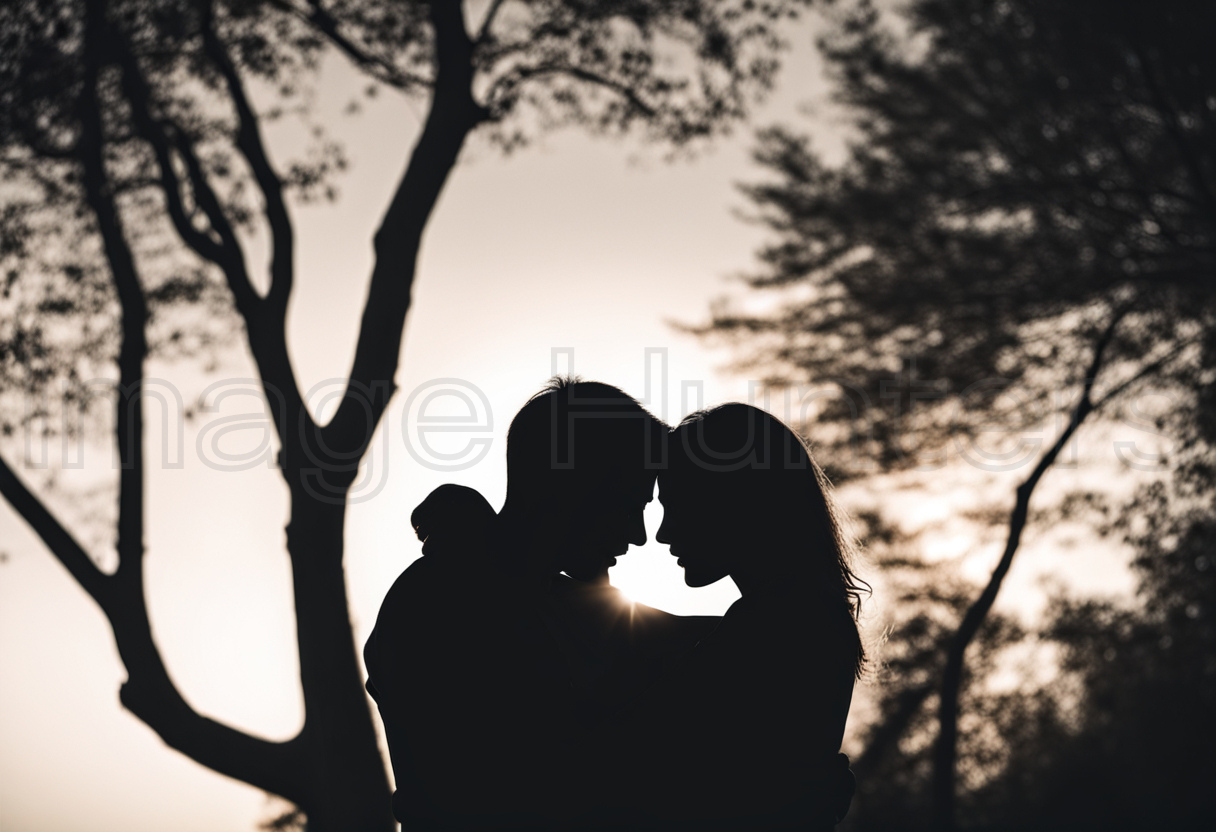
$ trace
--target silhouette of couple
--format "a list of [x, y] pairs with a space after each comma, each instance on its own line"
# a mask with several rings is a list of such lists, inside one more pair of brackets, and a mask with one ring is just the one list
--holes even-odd
[[[855, 680], [865, 659], [856, 624], [860, 586], [827, 492], [827, 482], [802, 441], [779, 420], [752, 406], [732, 403], [691, 416], [671, 431], [628, 395], [606, 384], [556, 378], [526, 404], [511, 423], [507, 443], [508, 496], [497, 515], [477, 491], [452, 484], [436, 488], [411, 516], [425, 555], [406, 569], [387, 594], [365, 652], [369, 689], [383, 717], [397, 787], [392, 810], [406, 830], [586, 829], [828, 830], [846, 813], [854, 789], [847, 758], [838, 753]], [[630, 546], [646, 542], [642, 511], [653, 495], [656, 474], [664, 517], [656, 539], [669, 545], [691, 587], [703, 587], [730, 575], [743, 596], [721, 617], [681, 617], [625, 600], [608, 582], [608, 570]]]

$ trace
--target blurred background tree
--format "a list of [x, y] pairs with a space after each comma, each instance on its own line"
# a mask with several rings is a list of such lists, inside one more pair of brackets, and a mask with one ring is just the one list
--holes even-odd
[[[364, 454], [392, 396], [419, 248], [427, 220], [468, 136], [477, 131], [502, 150], [515, 150], [546, 130], [575, 125], [596, 134], [638, 133], [670, 149], [686, 148], [724, 133], [771, 87], [783, 43], [779, 32], [808, 2], [497, 0], [469, 3], [386, 0], [20, 0], [0, 5], [0, 272], [0, 429], [10, 438], [23, 430], [45, 437], [88, 427], [78, 414], [102, 418], [101, 399], [113, 399], [111, 441], [119, 459], [115, 548], [85, 546], [11, 466], [0, 460], [0, 492], [105, 613], [127, 675], [120, 702], [171, 746], [211, 769], [280, 796], [297, 806], [280, 820], [312, 829], [394, 829], [387, 783], [352, 638], [343, 561], [345, 512]], [[259, 377], [250, 388], [264, 397], [277, 439], [276, 462], [291, 500], [286, 542], [292, 570], [304, 724], [295, 738], [273, 743], [206, 717], [192, 709], [169, 675], [152, 633], [144, 589], [145, 518], [144, 399], [157, 394], [176, 416], [171, 391], [144, 376], [148, 357], [194, 357], [227, 343], [241, 329]], [[426, 103], [428, 110], [409, 159], [374, 239], [375, 258], [352, 364], [335, 414], [323, 424], [297, 383], [284, 326], [295, 274], [292, 202], [331, 198], [346, 159], [311, 115], [306, 91], [327, 54], [342, 55], [377, 85]], [[264, 126], [287, 116], [300, 117], [301, 158], [284, 164], [264, 140]], [[270, 243], [265, 264], [250, 241], [263, 232]]]
[[[1018, 482], [1004, 524], [1003, 553], [985, 586], [970, 590], [924, 575], [919, 586], [939, 586], [921, 605], [935, 610], [902, 614], [888, 646], [892, 679], [880, 689], [879, 720], [869, 740], [897, 750], [898, 762], [875, 768], [874, 796], [889, 812], [867, 809], [864, 783], [856, 824], [1062, 828], [1193, 824], [1214, 819], [1210, 799], [1176, 794], [1194, 771], [1211, 772], [1211, 721], [1188, 709], [1196, 730], [1208, 731], [1197, 745], [1164, 703], [1149, 709], [1150, 688], [1187, 686], [1184, 696], [1210, 696], [1209, 663], [1184, 649], [1198, 638], [1164, 629], [1173, 570], [1203, 570], [1206, 559], [1166, 566], [1174, 551], [1134, 533], [1143, 609], [1060, 604], [1045, 637], [1062, 645], [1065, 670], [1081, 687], [1071, 710], [1046, 695], [995, 699], [974, 683], [1004, 630], [989, 615], [1031, 517], [1030, 499], [1038, 484], [1083, 423], [1117, 418], [1117, 408], [1149, 389], [1171, 403], [1143, 421], [1211, 467], [1211, 447], [1190, 428], [1210, 419], [1216, 377], [1216, 5], [1196, 1], [912, 0], [885, 14], [867, 0], [837, 6], [829, 32], [819, 42], [836, 98], [854, 132], [844, 159], [831, 164], [788, 126], [762, 131], [755, 155], [768, 180], [744, 187], [754, 221], [767, 228], [773, 241], [759, 252], [759, 269], [744, 278], [754, 291], [743, 305], [721, 301], [695, 333], [736, 344], [741, 367], [763, 374], [771, 387], [803, 387], [814, 392], [813, 435], [836, 478], [921, 470], [925, 478], [954, 460], [990, 472], [1008, 471]], [[1212, 513], [1210, 480], [1173, 468], [1120, 515], [1143, 518], [1164, 509], [1182, 477], [1197, 504], [1176, 522], [1190, 525], [1154, 528], [1171, 539], [1198, 541]], [[1156, 645], [1161, 653], [1152, 661], [1117, 665], [1137, 680], [1116, 695], [1113, 662]], [[1044, 768], [1057, 755], [1107, 752], [1085, 767]], [[1102, 720], [1119, 720], [1119, 755], [1098, 741]], [[921, 808], [883, 791], [927, 787], [931, 800]], [[1099, 806], [1099, 794], [1119, 791], [1119, 777], [1145, 774], [1116, 801]], [[1018, 432], [1058, 424], [1043, 449]], [[931, 749], [918, 707], [936, 710]], [[1035, 781], [1033, 790], [1017, 796], [1017, 777]], [[907, 568], [906, 551], [889, 563]]]
[[[1088, 517], [1102, 534], [1129, 545], [1137, 587], [1134, 597], [1119, 600], [1079, 598], [1058, 591], [1031, 631], [1011, 616], [991, 613], [980, 629], [962, 679], [959, 750], [962, 772], [958, 800], [958, 824], [962, 828], [996, 830], [1062, 830], [1207, 829], [1216, 815], [1216, 797], [1209, 786], [1216, 772], [1216, 625], [1213, 600], [1216, 596], [1216, 454], [1195, 430], [1183, 429], [1183, 446], [1165, 477], [1141, 486], [1125, 504], [1092, 503]], [[879, 624], [888, 635], [874, 673], [872, 712], [864, 715], [853, 764], [859, 780], [858, 798], [842, 830], [928, 830], [936, 828], [931, 812], [936, 707], [946, 647], [975, 590], [954, 575], [950, 560], [928, 564], [915, 554], [918, 541], [894, 531], [879, 518], [861, 516], [873, 566], [881, 570], [883, 602], [890, 611]], [[1055, 658], [1056, 671], [1043, 683], [994, 684], [1003, 667], [1002, 653], [1026, 647]]]

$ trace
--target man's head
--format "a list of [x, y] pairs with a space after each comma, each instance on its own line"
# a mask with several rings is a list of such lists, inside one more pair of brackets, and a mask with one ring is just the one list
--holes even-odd
[[526, 521], [531, 545], [541, 547], [553, 571], [562, 571], [582, 581], [603, 580], [616, 557], [625, 553], [630, 544], [640, 545], [646, 541], [642, 510], [652, 497], [657, 464], [661, 461], [667, 428], [624, 391], [606, 384], [556, 377], [529, 401], [512, 420], [507, 439], [508, 490], [505, 509]]

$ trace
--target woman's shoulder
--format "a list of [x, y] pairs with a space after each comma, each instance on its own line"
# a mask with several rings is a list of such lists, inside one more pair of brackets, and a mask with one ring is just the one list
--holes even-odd
[[849, 610], [843, 605], [838, 609], [800, 596], [741, 599], [729, 609], [721, 624], [703, 643], [707, 657], [713, 656], [723, 661], [732, 660], [739, 663], [766, 667], [775, 672], [805, 675], [810, 667], [852, 676], [859, 642], [856, 626]]
[[755, 597], [741, 598], [730, 607], [723, 619], [723, 629], [742, 631], [764, 629], [787, 633], [801, 638], [812, 634], [845, 635], [855, 630], [852, 614], [845, 602], [826, 601], [809, 593], [793, 591], [776, 591]]

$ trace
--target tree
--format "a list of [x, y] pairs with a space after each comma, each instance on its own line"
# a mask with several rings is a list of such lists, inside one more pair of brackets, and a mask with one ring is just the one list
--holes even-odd
[[[928, 563], [915, 555], [919, 542], [916, 536], [903, 533], [875, 512], [858, 513], [870, 567], [877, 570], [875, 596], [884, 611], [878, 622], [885, 639], [871, 654], [870, 683], [858, 690], [857, 704], [862, 726], [857, 735], [857, 752], [850, 751], [858, 792], [843, 828], [851, 830], [922, 830], [930, 828], [928, 785], [931, 779], [934, 726], [933, 714], [948, 642], [970, 599], [971, 587], [952, 573], [949, 562]], [[1022, 691], [993, 693], [988, 688], [993, 675], [1009, 647], [1023, 643], [1027, 634], [1015, 618], [995, 613], [984, 620], [962, 682], [972, 718], [960, 730], [960, 757], [965, 768], [983, 778], [1000, 778], [1005, 766], [1006, 746], [1001, 736], [994, 736], [988, 716], [1008, 712], [1010, 702], [1024, 699]]]
[[[0, 371], [9, 406], [4, 412], [5, 435], [30, 422], [50, 431], [46, 410], [12, 412], [14, 393], [36, 402], [52, 383], [62, 383], [87, 405], [89, 380], [109, 374], [117, 391], [113, 440], [122, 463], [118, 480], [117, 567], [105, 571], [9, 464], [0, 461], [0, 491], [108, 617], [128, 678], [120, 690], [121, 702], [169, 745], [214, 770], [281, 796], [306, 813], [309, 829], [393, 829], [386, 778], [352, 640], [343, 573], [343, 512], [359, 463], [392, 395], [420, 241], [428, 218], [467, 138], [477, 131], [507, 151], [543, 130], [574, 124], [596, 133], [638, 132], [670, 147], [683, 148], [725, 132], [773, 82], [783, 26], [805, 2], [497, 0], [481, 4], [472, 30], [462, 3], [385, 0], [53, 0], [6, 3], [0, 10], [0, 175], [5, 183], [0, 253], [5, 265]], [[149, 626], [143, 583], [145, 364], [150, 354], [190, 355], [224, 341], [231, 328], [242, 328], [278, 435], [278, 465], [292, 501], [286, 542], [292, 568], [305, 725], [289, 742], [268, 742], [203, 717], [190, 709], [165, 669]], [[374, 239], [375, 262], [345, 393], [332, 420], [320, 425], [298, 388], [284, 336], [294, 270], [290, 199], [322, 196], [342, 164], [340, 151], [321, 141], [301, 163], [276, 167], [262, 135], [263, 120], [296, 103], [294, 93], [327, 51], [338, 51], [376, 82], [430, 102], [426, 121]], [[272, 247], [267, 275], [250, 270], [241, 235], [254, 227], [267, 229]], [[200, 309], [228, 311], [229, 327], [198, 314]], [[273, 97], [272, 109], [259, 116], [257, 95]]]
[[1216, 595], [1212, 555], [1216, 523], [1216, 451], [1211, 444], [1210, 382], [1203, 428], [1194, 424], [1175, 426], [1181, 439], [1164, 476], [1140, 487], [1128, 502], [1113, 508], [1098, 502], [1101, 532], [1121, 539], [1133, 551], [1132, 570], [1139, 580], [1134, 603], [1060, 596], [1053, 600], [1041, 637], [1061, 650], [1060, 674], [1043, 689], [1021, 697], [1002, 717], [1002, 734], [1009, 750], [1002, 771], [969, 798], [979, 827], [1059, 830], [1165, 828], [1183, 830], [1207, 829], [1216, 819], [1216, 803], [1208, 785], [1216, 774], [1216, 668], [1212, 600]]
[[[1216, 804], [1208, 786], [1216, 770], [1216, 663], [1214, 654], [1212, 542], [1216, 526], [1216, 451], [1212, 448], [1211, 383], [1207, 384], [1199, 421], [1171, 426], [1178, 441], [1166, 471], [1119, 504], [1087, 492], [1063, 503], [1075, 520], [1083, 512], [1101, 534], [1117, 538], [1132, 551], [1131, 568], [1139, 580], [1134, 599], [1084, 598], [1058, 591], [1031, 632], [996, 612], [986, 618], [965, 669], [962, 697], [968, 704], [959, 732], [959, 823], [971, 830], [1058, 830], [1207, 829], [1216, 817]], [[852, 761], [860, 789], [846, 823], [849, 830], [920, 830], [932, 828], [929, 811], [934, 705], [946, 644], [969, 601], [970, 589], [950, 573], [949, 564], [900, 555], [918, 544], [873, 515], [861, 514], [872, 562], [880, 567], [878, 596], [888, 607], [881, 624], [891, 638], [879, 651], [874, 684], [862, 689], [875, 700]], [[1058, 652], [1058, 666], [1045, 675], [1034, 653]], [[1014, 663], [1009, 647], [1022, 654]]]
[[1210, 374], [1196, 389], [1196, 410], [1168, 416], [1176, 442], [1165, 475], [1138, 488], [1126, 503], [1109, 512], [1100, 526], [1102, 533], [1120, 538], [1134, 552], [1131, 564], [1138, 581], [1136, 606], [1064, 597], [1056, 599], [1045, 634], [1063, 649], [1062, 675], [1055, 698], [1069, 717], [1054, 737], [1034, 736], [1011, 762], [1010, 773], [1021, 794], [994, 796], [1011, 807], [1029, 794], [1059, 829], [1128, 829], [1155, 826], [1183, 830], [1208, 828], [1216, 819], [1216, 801], [1208, 785], [1216, 774], [1216, 629], [1213, 605], [1216, 589], [1213, 549], [1216, 537], [1216, 380]]
[[[1216, 22], [1211, 4], [1181, 0], [1151, 7], [1131, 2], [1028, 0], [913, 0], [893, 28], [866, 0], [860, 0], [843, 13], [820, 44], [840, 102], [852, 115], [853, 137], [843, 163], [829, 166], [805, 138], [780, 127], [762, 132], [756, 158], [775, 180], [743, 188], [774, 240], [759, 253], [761, 268], [746, 282], [776, 295], [770, 311], [751, 315], [720, 304], [700, 333], [736, 339], [746, 366], [761, 366], [772, 384], [812, 383], [837, 391], [816, 414], [816, 434], [840, 474], [849, 472], [845, 452], [865, 443], [883, 471], [940, 466], [952, 442], [967, 461], [990, 470], [1031, 469], [1016, 489], [1003, 555], [986, 586], [965, 613], [947, 651], [941, 682], [933, 803], [938, 827], [954, 826], [959, 693], [966, 653], [996, 598], [1020, 543], [1034, 489], [1081, 425], [1152, 382], [1193, 415], [1196, 387], [1216, 362], [1216, 95], [1216, 61], [1203, 36]], [[1055, 400], [1062, 389], [1074, 391], [1055, 441], [1034, 459], [1014, 442], [988, 451], [977, 442], [985, 431], [1044, 424], [1061, 409]]]
[[1067, 733], [1055, 749], [1040, 740], [1032, 744], [1051, 752], [1034, 761], [1021, 754], [1019, 776], [1025, 788], [1039, 790], [1038, 800], [1059, 829], [1128, 829], [1155, 826], [1183, 830], [1208, 828], [1216, 818], [1216, 802], [1209, 786], [1216, 773], [1216, 660], [1216, 628], [1212, 599], [1216, 597], [1216, 573], [1211, 562], [1216, 533], [1216, 450], [1204, 441], [1181, 453], [1168, 478], [1143, 486], [1106, 527], [1134, 549], [1133, 568], [1139, 579], [1136, 608], [1096, 601], [1058, 600], [1048, 635], [1063, 648], [1065, 673], [1080, 681], [1081, 701], [1074, 703]]

